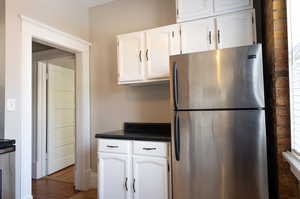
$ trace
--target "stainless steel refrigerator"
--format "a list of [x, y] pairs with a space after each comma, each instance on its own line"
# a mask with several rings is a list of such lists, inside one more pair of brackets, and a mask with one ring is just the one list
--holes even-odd
[[266, 137], [265, 110], [262, 52], [261, 44], [243, 47], [174, 56], [170, 57], [172, 72], [171, 90], [173, 98], [174, 114], [172, 133], [172, 167], [173, 199], [268, 199], [268, 183]]

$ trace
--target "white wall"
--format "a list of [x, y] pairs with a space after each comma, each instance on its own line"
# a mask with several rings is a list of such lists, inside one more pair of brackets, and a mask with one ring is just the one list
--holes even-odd
[[[87, 40], [89, 40], [89, 22], [88, 9], [81, 5], [78, 0], [6, 0], [6, 80], [6, 99], [11, 98], [16, 99], [16, 112], [5, 112], [5, 138], [13, 138], [17, 140], [16, 166], [16, 180], [17, 190], [20, 190], [20, 153], [18, 145], [20, 142], [21, 124], [20, 111], [20, 99], [21, 93], [20, 86], [21, 56], [21, 22], [18, 16], [23, 15], [39, 21], [66, 32]], [[20, 195], [16, 195], [17, 199], [21, 197]]]
[[92, 160], [92, 164], [93, 170], [96, 170], [96, 140], [93, 135], [97, 132], [102, 132], [121, 129], [123, 122], [170, 122], [169, 90], [169, 86], [165, 85], [142, 87], [137, 87], [121, 86], [117, 85], [117, 50], [116, 35], [135, 31], [139, 31], [160, 26], [176, 23], [176, 17], [175, 0], [120, 0], [90, 9], [90, 15], [91, 25], [90, 29], [92, 45], [91, 65], [92, 105], [92, 127], [93, 131], [92, 138], [93, 147]]

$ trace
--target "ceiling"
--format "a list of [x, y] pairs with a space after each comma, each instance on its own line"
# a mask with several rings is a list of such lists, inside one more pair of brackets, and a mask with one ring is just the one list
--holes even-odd
[[94, 7], [95, 6], [104, 4], [115, 0], [81, 0], [83, 3], [89, 7]]

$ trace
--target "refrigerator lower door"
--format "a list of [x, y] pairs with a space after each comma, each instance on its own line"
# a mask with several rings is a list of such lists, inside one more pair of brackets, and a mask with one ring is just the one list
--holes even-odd
[[[266, 142], [265, 117], [265, 111], [261, 110], [243, 110], [238, 111], [187, 111], [177, 112], [177, 117], [174, 118], [172, 131], [173, 193], [173, 199], [268, 199], [267, 163]], [[174, 130], [177, 125], [177, 131]]]

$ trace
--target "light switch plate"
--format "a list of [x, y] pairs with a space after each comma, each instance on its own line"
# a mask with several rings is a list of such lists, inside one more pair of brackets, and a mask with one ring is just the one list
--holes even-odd
[[10, 112], [16, 111], [16, 99], [7, 99], [7, 111], [12, 111]]

